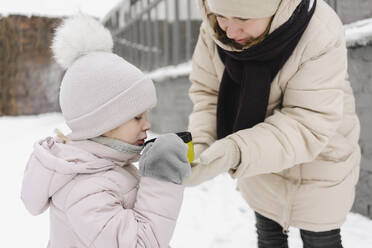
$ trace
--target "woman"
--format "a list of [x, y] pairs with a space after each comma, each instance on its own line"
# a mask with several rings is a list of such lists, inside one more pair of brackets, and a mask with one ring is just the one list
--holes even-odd
[[199, 0], [203, 21], [193, 57], [190, 94], [195, 107], [189, 119], [189, 129], [193, 135], [196, 156], [200, 156], [192, 171], [192, 176], [186, 180], [185, 185], [197, 185], [227, 171], [232, 177], [238, 179], [238, 188], [256, 215], [259, 247], [287, 247], [287, 232], [290, 225], [300, 229], [304, 247], [341, 247], [340, 228], [354, 201], [354, 193], [359, 174], [360, 150], [358, 143], [360, 128], [359, 121], [355, 111], [355, 104], [347, 73], [347, 52], [342, 24], [333, 10], [321, 0], [237, 0], [233, 1], [217, 0]]

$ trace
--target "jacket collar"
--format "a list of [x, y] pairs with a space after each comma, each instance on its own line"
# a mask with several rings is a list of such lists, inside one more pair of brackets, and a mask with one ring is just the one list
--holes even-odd
[[142, 147], [138, 146], [134, 146], [117, 140], [109, 139], [105, 137], [99, 137], [88, 140], [70, 141], [66, 143], [75, 147], [80, 148], [100, 158], [108, 160], [116, 164], [125, 165], [138, 161], [140, 157], [140, 152], [142, 151]]

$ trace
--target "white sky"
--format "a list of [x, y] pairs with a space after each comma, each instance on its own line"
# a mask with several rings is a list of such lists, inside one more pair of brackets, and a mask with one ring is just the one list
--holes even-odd
[[54, 0], [1, 0], [0, 7], [0, 12], [2, 15], [15, 14], [33, 15], [52, 16], [59, 16], [70, 15], [81, 11], [87, 14], [101, 18], [102, 18], [114, 7], [122, 1], [120, 0]]

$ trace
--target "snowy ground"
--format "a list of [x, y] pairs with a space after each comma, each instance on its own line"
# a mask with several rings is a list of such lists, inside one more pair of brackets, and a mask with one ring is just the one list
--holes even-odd
[[[53, 134], [53, 130], [57, 127], [65, 131], [67, 130], [60, 114], [48, 114], [40, 116], [16, 117], [0, 117], [0, 148], [1, 154], [0, 163], [3, 169], [0, 178], [1, 185], [0, 190], [1, 201], [0, 210], [0, 247], [24, 247], [35, 248], [46, 247], [48, 236], [48, 212], [36, 217], [31, 216], [24, 208], [19, 196], [22, 176], [25, 164], [32, 149], [32, 144], [39, 138]], [[221, 176], [198, 187], [186, 190], [184, 202], [179, 220], [171, 245], [175, 248], [201, 247], [206, 248], [227, 248], [256, 247], [256, 239], [253, 213], [234, 189], [234, 181], [227, 176]], [[344, 247], [372, 248], [372, 221], [360, 215], [350, 213], [342, 231]], [[291, 248], [302, 247], [297, 230], [291, 228], [289, 241]]]

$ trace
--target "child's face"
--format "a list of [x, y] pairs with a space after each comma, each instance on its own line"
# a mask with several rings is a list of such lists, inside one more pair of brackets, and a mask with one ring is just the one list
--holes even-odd
[[144, 140], [148, 137], [147, 136], [146, 132], [151, 128], [151, 125], [147, 119], [147, 117], [146, 112], [143, 113], [135, 117], [124, 124], [104, 134], [104, 136], [105, 136], [121, 140], [129, 144], [141, 146], [144, 144]]

